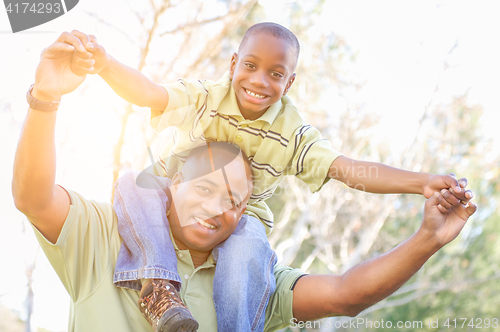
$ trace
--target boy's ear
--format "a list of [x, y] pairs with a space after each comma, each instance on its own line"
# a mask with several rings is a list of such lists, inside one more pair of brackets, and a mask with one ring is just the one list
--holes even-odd
[[286, 86], [284, 91], [283, 95], [286, 95], [288, 91], [292, 85], [295, 79], [296, 75], [297, 74], [293, 73]]
[[229, 73], [230, 77], [229, 77], [232, 81], [234, 73], [237, 61], [237, 53], [233, 53], [231, 60], [230, 66], [230, 70]]

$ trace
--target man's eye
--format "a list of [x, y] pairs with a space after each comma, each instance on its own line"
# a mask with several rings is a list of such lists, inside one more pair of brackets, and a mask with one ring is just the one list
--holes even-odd
[[203, 186], [196, 186], [197, 189], [203, 192], [209, 192], [209, 189]]
[[227, 207], [232, 209], [233, 208], [239, 208], [240, 206], [240, 204], [233, 200], [229, 199], [227, 200], [226, 201]]
[[255, 67], [252, 63], [245, 63], [246, 66], [252, 69], [256, 68]]

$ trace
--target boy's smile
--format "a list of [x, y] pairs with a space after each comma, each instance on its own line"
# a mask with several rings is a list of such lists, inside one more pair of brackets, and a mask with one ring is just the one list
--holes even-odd
[[287, 93], [295, 78], [294, 70], [296, 63], [296, 56], [293, 48], [287, 41], [273, 36], [267, 33], [257, 33], [250, 37], [240, 49], [238, 54], [234, 54], [231, 61], [230, 76], [240, 111], [244, 118], [254, 120], [262, 116], [269, 107], [281, 99], [283, 95]]

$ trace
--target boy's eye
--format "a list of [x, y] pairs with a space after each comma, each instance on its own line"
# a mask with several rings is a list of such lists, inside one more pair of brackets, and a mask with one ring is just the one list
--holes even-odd
[[256, 68], [255, 67], [254, 64], [250, 63], [245, 63], [246, 66], [252, 69]]
[[282, 78], [283, 76], [284, 75], [278, 72], [273, 72], [271, 75], [277, 78]]

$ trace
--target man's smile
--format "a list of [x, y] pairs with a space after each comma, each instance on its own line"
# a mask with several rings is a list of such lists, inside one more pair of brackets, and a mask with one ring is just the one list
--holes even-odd
[[210, 229], [212, 230], [217, 228], [217, 227], [213, 225], [208, 223], [197, 217], [194, 217], [194, 218], [198, 224], [199, 224], [205, 228]]

